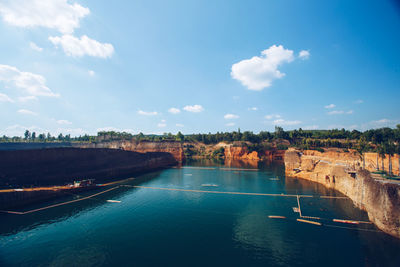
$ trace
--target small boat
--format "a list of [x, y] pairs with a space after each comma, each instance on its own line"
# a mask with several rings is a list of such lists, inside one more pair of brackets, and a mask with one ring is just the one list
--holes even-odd
[[121, 203], [121, 201], [115, 200], [107, 200], [107, 202], [114, 203]]
[[218, 187], [218, 185], [216, 184], [203, 184], [200, 186], [207, 187]]

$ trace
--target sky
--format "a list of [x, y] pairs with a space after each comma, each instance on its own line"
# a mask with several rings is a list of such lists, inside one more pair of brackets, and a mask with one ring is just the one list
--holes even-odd
[[76, 136], [107, 130], [150, 133], [181, 132], [185, 134], [224, 131], [273, 131], [276, 125], [288, 130], [297, 128], [310, 129], [324, 129], [341, 128], [362, 130], [381, 127], [393, 127], [400, 122], [400, 5], [393, 0], [369, 1], [330, 1], [202, 0], [89, 1], [85, 0], [0, 0], [0, 135], [22, 136], [25, 130], [55, 134], [61, 133]]

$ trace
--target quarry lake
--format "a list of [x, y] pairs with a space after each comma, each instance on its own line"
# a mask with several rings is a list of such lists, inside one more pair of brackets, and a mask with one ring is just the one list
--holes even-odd
[[[335, 191], [327, 189], [316, 183], [285, 177], [283, 164], [259, 162], [258, 165], [239, 162], [222, 163], [207, 161], [191, 161], [182, 167], [168, 169], [139, 176], [134, 179], [110, 187], [115, 189], [85, 200], [25, 215], [0, 214], [0, 266], [242, 266], [400, 266], [400, 241], [380, 231], [368, 221], [366, 213], [355, 208], [350, 199]], [[60, 200], [26, 208], [28, 210], [97, 193], [92, 191]], [[358, 224], [344, 223], [340, 220], [358, 221]], [[308, 223], [312, 221], [322, 225]]]

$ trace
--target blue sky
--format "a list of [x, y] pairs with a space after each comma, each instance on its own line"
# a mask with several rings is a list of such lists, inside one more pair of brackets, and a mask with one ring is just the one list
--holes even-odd
[[394, 126], [400, 122], [400, 8], [394, 1], [205, 1], [124, 1], [0, 0], [0, 135], [22, 135], [25, 128], [34, 131], [78, 135], [86, 133], [93, 134], [100, 130], [109, 130], [150, 133], [177, 132], [189, 133], [246, 130], [257, 132], [263, 130], [273, 131], [275, 124], [287, 129], [299, 128], [310, 129], [345, 128], [362, 130], [385, 126]]

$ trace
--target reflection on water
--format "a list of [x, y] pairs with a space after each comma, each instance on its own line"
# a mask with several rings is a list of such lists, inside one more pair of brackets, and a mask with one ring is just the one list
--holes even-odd
[[[400, 261], [399, 251], [400, 241], [379, 231], [372, 225], [357, 226], [336, 224], [332, 222], [333, 218], [367, 220], [366, 213], [356, 209], [349, 199], [300, 198], [302, 214], [321, 217], [322, 227], [296, 222], [300, 215], [292, 211], [297, 205], [297, 197], [217, 194], [183, 191], [169, 191], [143, 188], [121, 187], [102, 195], [77, 203], [22, 216], [0, 215], [0, 266], [12, 265], [33, 266], [41, 265], [60, 266], [70, 266], [72, 262], [77, 266], [124, 266], [129, 265], [146, 266], [230, 265], [325, 266], [362, 265], [373, 266], [397, 266]], [[174, 168], [141, 176], [124, 184], [131, 186], [138, 185], [142, 186], [193, 190], [207, 190], [223, 192], [240, 192], [344, 196], [335, 191], [314, 183], [285, 177], [283, 165], [269, 162], [221, 161], [204, 160], [187, 162], [187, 165], [197, 168]], [[269, 219], [269, 215], [284, 215], [287, 219]], [[260, 170], [252, 171], [219, 169], [221, 168], [256, 169]], [[119, 203], [108, 203], [108, 199], [122, 201]], [[218, 185], [204, 188], [203, 184]]]

